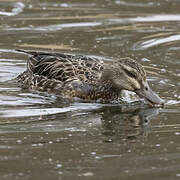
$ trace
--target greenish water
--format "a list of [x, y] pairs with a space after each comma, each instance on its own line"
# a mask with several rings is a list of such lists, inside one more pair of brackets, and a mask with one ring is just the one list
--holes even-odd
[[[180, 38], [179, 30], [180, 26], [180, 2], [176, 0], [167, 1], [163, 0], [154, 1], [132, 0], [81, 0], [61, 1], [53, 0], [49, 1], [31, 0], [0, 0], [0, 133], [0, 179], [4, 180], [35, 179], [95, 179], [111, 180], [120, 179], [144, 179], [149, 180], [153, 178], [158, 180], [165, 179], [169, 180], [180, 179], [180, 60], [179, 46]], [[145, 66], [152, 89], [167, 101], [165, 108], [161, 109], [135, 108], [123, 107], [119, 105], [74, 102], [74, 103], [63, 102], [56, 96], [43, 93], [37, 93], [22, 89], [10, 81], [26, 68], [26, 56], [14, 51], [20, 48], [30, 50], [52, 51], [82, 54], [104, 58], [132, 57]]]

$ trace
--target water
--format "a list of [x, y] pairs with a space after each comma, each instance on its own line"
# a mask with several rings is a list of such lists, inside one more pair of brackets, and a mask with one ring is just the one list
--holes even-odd
[[[180, 135], [180, 63], [179, 44], [180, 36], [179, 32], [180, 22], [179, 8], [180, 4], [179, 0], [160, 0], [156, 1], [130, 0], [123, 1], [119, 0], [93, 0], [59, 1], [55, 0], [47, 1], [26, 1], [0, 0], [0, 111], [0, 179], [4, 180], [17, 179], [97, 179], [153, 179], [180, 179], [180, 145], [179, 141]], [[19, 48], [31, 50], [37, 50], [63, 52], [82, 54], [104, 58], [132, 57], [144, 65], [148, 75], [148, 79], [154, 91], [167, 101], [165, 108], [158, 109], [123, 107], [119, 105], [102, 104], [94, 103], [62, 102], [58, 97], [44, 93], [37, 93], [22, 89], [11, 80], [24, 70], [26, 65], [26, 56], [13, 50]]]

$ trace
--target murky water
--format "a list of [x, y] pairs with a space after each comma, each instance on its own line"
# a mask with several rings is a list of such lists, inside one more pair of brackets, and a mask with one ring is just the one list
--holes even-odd
[[[180, 59], [180, 0], [159, 0], [155, 1], [149, 0], [91, 0], [62, 1], [54, 0], [48, 1], [32, 0], [0, 0], [0, 179], [73, 179], [148, 179], [180, 179]], [[103, 58], [131, 57], [139, 61], [145, 66], [151, 86], [168, 103], [164, 109], [130, 109], [117, 105], [89, 103], [69, 103], [60, 101], [57, 96], [23, 90], [10, 81], [25, 69], [27, 57], [13, 50], [22, 49], [64, 52], [91, 55]]]

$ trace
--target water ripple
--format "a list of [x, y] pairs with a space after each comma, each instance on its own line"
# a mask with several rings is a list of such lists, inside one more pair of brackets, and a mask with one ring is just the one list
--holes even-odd
[[174, 35], [167, 37], [160, 38], [156, 39], [157, 38], [151, 39], [143, 42], [142, 41], [140, 45], [135, 45], [135, 49], [145, 49], [159, 45], [166, 43], [175, 41], [179, 41], [180, 39], [180, 35], [178, 34], [179, 35]]
[[168, 14], [170, 15], [158, 15], [143, 17], [130, 18], [130, 21], [137, 22], [155, 22], [170, 21], [180, 21], [180, 15], [172, 15]]
[[146, 3], [148, 2], [145, 3], [140, 3], [134, 2], [136, 3], [131, 2], [127, 2], [119, 0], [116, 0], [115, 3], [115, 4], [124, 6], [128, 6], [141, 7], [149, 7], [154, 6], [159, 4], [160, 3], [151, 2]]
[[7, 16], [14, 16], [20, 14], [23, 10], [25, 6], [23, 3], [19, 2], [18, 2], [14, 4], [14, 7], [13, 7], [11, 12], [8, 12], [0, 11], [0, 15]]
[[100, 104], [88, 104], [84, 105], [83, 103], [76, 103], [71, 106], [63, 108], [51, 108], [33, 109], [18, 109], [6, 110], [0, 111], [1, 117], [25, 117], [32, 116], [49, 115], [56, 114], [60, 113], [76, 111], [83, 110], [90, 110], [97, 109], [103, 106]]
[[33, 26], [28, 27], [14, 28], [8, 28], [8, 30], [20, 30], [24, 31], [23, 30], [44, 31], [56, 31], [60, 30], [64, 28], [71, 28], [86, 27], [90, 27], [99, 26], [102, 24], [99, 22], [85, 22], [81, 23], [75, 23], [59, 24], [52, 25], [42, 26], [35, 27]]
[[172, 21], [180, 21], [180, 15], [176, 15], [170, 14], [168, 15], [156, 15], [141, 17], [143, 16], [138, 16], [134, 18], [119, 18], [109, 19], [108, 21], [116, 23], [130, 23], [134, 22], [132, 23], [139, 22], [157, 22]]

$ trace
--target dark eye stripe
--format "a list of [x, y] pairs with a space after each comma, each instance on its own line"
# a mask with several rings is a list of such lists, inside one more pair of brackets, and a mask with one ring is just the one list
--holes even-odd
[[124, 68], [123, 69], [127, 75], [135, 79], [136, 79], [136, 74], [135, 73], [128, 70]]

